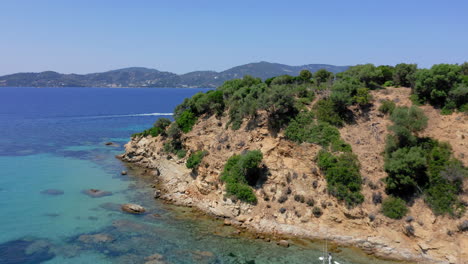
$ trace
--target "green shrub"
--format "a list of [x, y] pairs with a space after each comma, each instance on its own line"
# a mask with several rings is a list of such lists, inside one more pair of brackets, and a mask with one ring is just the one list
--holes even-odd
[[386, 187], [386, 192], [399, 196], [407, 197], [412, 195], [421, 189], [427, 181], [426, 168], [427, 170], [427, 163], [425, 153], [421, 147], [412, 147], [410, 148], [401, 148], [392, 153], [386, 158], [384, 168], [388, 175], [385, 179]]
[[[386, 76], [384, 76], [384, 72], [382, 71], [382, 66], [380, 69], [376, 67], [372, 64], [366, 64], [362, 65], [358, 65], [350, 67], [344, 72], [338, 73], [337, 76], [340, 79], [357, 79], [358, 81], [363, 83], [366, 88], [374, 89], [383, 84], [386, 80]], [[384, 71], [389, 70], [391, 71], [391, 67], [387, 67]], [[387, 73], [387, 78], [390, 78]]]
[[171, 124], [171, 121], [169, 119], [165, 118], [159, 118], [155, 123], [152, 128], [145, 130], [144, 131], [140, 133], [136, 133], [131, 136], [134, 137], [139, 136], [143, 136], [145, 137], [149, 135], [153, 136], [151, 137], [156, 137], [159, 135], [167, 136], [165, 131], [167, 127]]
[[427, 120], [421, 110], [406, 108], [396, 108], [390, 118], [395, 124], [389, 128], [395, 135], [389, 135], [387, 139], [385, 163], [384, 168], [388, 175], [385, 179], [387, 193], [407, 199], [424, 194], [425, 200], [435, 214], [447, 214], [458, 216], [462, 214], [464, 210], [463, 204], [459, 201], [458, 196], [462, 189], [463, 181], [467, 174], [461, 162], [453, 158], [451, 148], [447, 143], [441, 143], [436, 140], [429, 138], [419, 138], [413, 134], [425, 128]]
[[323, 214], [322, 209], [320, 207], [314, 206], [312, 210], [313, 215], [318, 218]]
[[199, 150], [191, 154], [187, 160], [186, 165], [187, 168], [194, 169], [198, 168], [199, 165], [204, 157], [207, 153], [207, 151], [203, 151]]
[[185, 133], [189, 132], [192, 128], [195, 123], [196, 123], [197, 119], [197, 118], [194, 114], [194, 113], [189, 110], [185, 110], [185, 111], [181, 113], [181, 114], [176, 120], [176, 122], [181, 131], [182, 131]]
[[312, 77], [312, 73], [308, 70], [301, 70], [299, 75], [298, 77], [305, 82], [309, 82]]
[[184, 158], [186, 155], [187, 151], [184, 149], [180, 149], [176, 151], [176, 154], [179, 159]]
[[354, 102], [361, 106], [365, 106], [370, 104], [372, 100], [372, 97], [370, 93], [369, 94], [369, 89], [365, 88], [358, 88], [356, 94], [353, 98]]
[[329, 82], [333, 77], [333, 73], [330, 72], [324, 69], [320, 69], [313, 74], [313, 77], [317, 85], [318, 86], [322, 85], [321, 84]]
[[168, 140], [164, 143], [163, 148], [164, 152], [169, 153], [171, 153], [177, 155], [178, 158], [182, 158], [185, 157], [186, 153], [186, 150], [184, 149], [181, 141], [177, 139], [172, 139], [174, 140]]
[[413, 91], [423, 102], [428, 102], [432, 105], [442, 108], [444, 108], [451, 98], [451, 93], [456, 92], [458, 88], [463, 82], [462, 68], [458, 65], [444, 64], [433, 65], [430, 69], [422, 69], [417, 72], [415, 76], [416, 81]]
[[400, 219], [404, 217], [407, 213], [408, 211], [407, 207], [405, 203], [402, 199], [390, 196], [382, 202], [382, 213], [386, 216], [393, 219]]
[[458, 200], [457, 193], [457, 188], [449, 183], [439, 183], [434, 185], [433, 185], [426, 190], [425, 195], [426, 193], [425, 200], [429, 205], [434, 213], [437, 215], [446, 214], [446, 213], [454, 215], [454, 212], [456, 212], [458, 207], [462, 207]]
[[325, 147], [329, 146], [333, 142], [337, 142], [340, 138], [340, 134], [337, 128], [326, 123], [322, 122], [318, 122], [314, 120], [314, 114], [311, 112], [302, 112], [297, 115], [295, 119], [291, 121], [285, 130], [285, 136], [290, 140], [300, 143], [305, 142], [319, 144]]
[[320, 150], [317, 156], [317, 164], [319, 167], [320, 168], [325, 171], [333, 167], [334, 167], [337, 162], [337, 158], [331, 153], [327, 151], [322, 149], [323, 150]]
[[224, 167], [224, 169], [221, 175], [221, 180], [226, 183], [226, 190], [229, 195], [232, 195], [245, 202], [251, 203], [255, 203], [257, 199], [252, 189], [249, 185], [254, 185], [260, 177], [260, 171], [259, 166], [263, 157], [262, 153], [257, 150], [249, 151], [241, 155], [235, 155], [228, 159]]
[[334, 152], [352, 152], [352, 150], [351, 145], [350, 145], [343, 140], [341, 139], [336, 139], [331, 142], [331, 150]]
[[359, 170], [359, 166], [357, 158], [353, 153], [344, 153], [338, 156], [336, 156], [322, 149], [317, 156], [317, 165], [324, 171], [327, 182], [327, 187], [330, 194], [334, 196], [339, 200], [344, 201], [348, 207], [352, 207], [363, 202], [365, 197], [360, 193], [361, 189], [362, 179]]
[[386, 81], [383, 85], [383, 87], [391, 87], [395, 86], [393, 81]]
[[392, 113], [390, 117], [391, 121], [395, 124], [393, 125], [403, 127], [414, 133], [418, 132], [422, 130], [427, 127], [427, 118], [422, 110], [417, 107], [413, 106], [409, 108], [407, 107], [396, 107]]
[[395, 85], [395, 86], [400, 87], [398, 86], [409, 87], [413, 87], [414, 80], [415, 78], [415, 74], [417, 70], [417, 65], [415, 64], [410, 64], [400, 63], [395, 66], [393, 76], [393, 81]]
[[390, 100], [384, 100], [378, 110], [383, 113], [385, 114], [389, 114], [391, 115], [396, 106], [394, 102]]
[[343, 125], [343, 119], [335, 108], [335, 106], [333, 102], [329, 99], [324, 99], [326, 100], [321, 100], [317, 102], [314, 106], [314, 111], [316, 116], [318, 120], [322, 122], [326, 122], [330, 124], [338, 127]]

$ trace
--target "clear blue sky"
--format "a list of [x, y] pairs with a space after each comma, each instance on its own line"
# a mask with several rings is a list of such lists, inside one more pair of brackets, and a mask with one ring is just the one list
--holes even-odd
[[393, 65], [400, 62], [418, 63], [422, 67], [428, 67], [436, 63], [461, 63], [468, 60], [468, 0], [449, 1], [414, 0], [372, 1], [335, 0], [271, 1], [240, 0], [232, 1], [177, 0], [161, 1], [82, 0], [78, 1], [1, 0], [0, 5], [0, 75], [18, 72], [53, 70], [65, 73], [85, 73], [102, 71], [131, 66], [140, 66], [181, 73], [197, 70], [223, 70], [233, 66], [258, 61], [266, 61], [297, 65], [313, 63], [324, 63], [338, 65], [350, 65], [368, 63]]

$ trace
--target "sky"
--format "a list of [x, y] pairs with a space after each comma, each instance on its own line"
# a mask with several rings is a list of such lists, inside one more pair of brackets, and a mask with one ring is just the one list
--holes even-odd
[[394, 65], [401, 62], [416, 63], [421, 67], [427, 67], [439, 63], [462, 63], [468, 60], [468, 0], [431, 1], [409, 0], [402, 1], [312, 0], [265, 1], [259, 0], [214, 1], [202, 0], [172, 1], [68, 0], [0, 0], [0, 75], [22, 72], [34, 72], [52, 70], [63, 73], [84, 73], [99, 72], [133, 66], [146, 67], [180, 74], [197, 70], [225, 70], [231, 67], [252, 62], [265, 61], [296, 65], [319, 63], [338, 65], [351, 65], [367, 63]]

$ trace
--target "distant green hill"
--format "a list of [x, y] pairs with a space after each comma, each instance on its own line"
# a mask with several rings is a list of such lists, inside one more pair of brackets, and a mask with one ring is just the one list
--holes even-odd
[[83, 74], [62, 74], [52, 71], [48, 71], [37, 73], [17, 73], [0, 77], [0, 86], [7, 87], [175, 87], [173, 88], [188, 87], [198, 88], [207, 87], [219, 87], [224, 81], [249, 75], [264, 79], [285, 74], [297, 76], [301, 70], [306, 69], [312, 72], [322, 69], [326, 69], [331, 72], [335, 73], [345, 71], [349, 66], [338, 66], [323, 64], [311, 64], [299, 66], [291, 66], [282, 64], [265, 62], [258, 62], [237, 66], [221, 72], [209, 71], [197, 71], [179, 75], [169, 72], [164, 72], [153, 69], [138, 67], [126, 68], [99, 73]]

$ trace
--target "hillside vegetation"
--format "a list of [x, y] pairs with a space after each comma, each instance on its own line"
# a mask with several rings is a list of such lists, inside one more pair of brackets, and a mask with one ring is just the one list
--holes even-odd
[[[339, 128], [355, 122], [355, 112], [365, 112], [374, 103], [370, 91], [391, 86], [405, 86], [411, 89], [411, 99], [418, 104], [427, 103], [441, 109], [442, 113], [449, 114], [454, 111], [468, 111], [468, 62], [461, 65], [438, 64], [429, 69], [418, 69], [414, 64], [399, 64], [395, 66], [376, 66], [369, 64], [350, 67], [347, 71], [335, 74], [322, 69], [314, 73], [304, 69], [296, 76], [282, 75], [264, 80], [248, 76], [227, 81], [215, 90], [197, 94], [177, 106], [174, 112], [175, 122], [160, 121], [154, 127], [135, 136], [161, 136], [166, 138], [165, 151], [183, 158], [187, 151], [196, 152], [185, 148], [181, 135], [188, 133], [199, 120], [214, 116], [219, 117], [228, 116], [228, 123], [222, 124], [226, 129], [239, 130], [243, 124], [247, 130], [255, 130], [260, 116], [266, 115], [269, 133], [274, 136], [283, 136], [292, 142], [318, 144], [322, 149], [315, 159], [327, 182], [327, 192], [351, 208], [364, 202], [365, 198], [361, 192], [364, 181], [361, 175], [359, 159], [353, 153], [351, 146], [341, 138]], [[458, 197], [464, 192], [463, 183], [467, 177], [467, 169], [454, 156], [449, 145], [432, 138], [417, 136], [427, 126], [427, 117], [416, 107], [397, 107], [393, 101], [385, 101], [379, 109], [388, 116], [394, 125], [389, 127], [390, 133], [386, 141], [384, 170], [388, 174], [384, 181], [386, 193], [390, 196], [383, 201], [383, 213], [392, 218], [401, 218], [407, 213], [406, 205], [421, 195], [435, 214], [447, 214], [453, 216], [461, 216], [465, 210], [465, 205]], [[262, 152], [254, 152], [236, 154], [226, 162], [221, 178], [225, 182], [227, 193], [249, 203], [255, 203], [257, 199], [252, 189], [259, 177], [252, 174], [260, 173], [258, 167], [262, 161]], [[190, 168], [196, 169], [206, 152], [197, 152], [190, 156]]]

